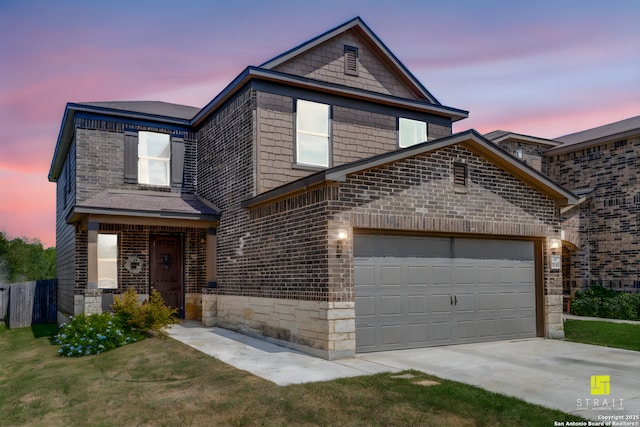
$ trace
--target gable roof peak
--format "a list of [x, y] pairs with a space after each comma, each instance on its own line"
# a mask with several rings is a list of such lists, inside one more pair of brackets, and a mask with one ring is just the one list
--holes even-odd
[[363, 38], [385, 61], [411, 88], [420, 97], [435, 105], [442, 105], [389, 49], [364, 21], [360, 16], [356, 16], [348, 21], [313, 38], [261, 64], [259, 68], [271, 70], [288, 61], [345, 32], [351, 30], [358, 31]]

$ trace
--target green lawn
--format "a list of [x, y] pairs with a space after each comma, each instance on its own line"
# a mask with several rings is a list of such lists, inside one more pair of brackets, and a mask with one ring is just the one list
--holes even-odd
[[[45, 327], [10, 330], [0, 327], [0, 425], [120, 426], [124, 425], [209, 426], [245, 425], [398, 426], [552, 426], [555, 420], [581, 420], [579, 418], [469, 386], [428, 376], [419, 372], [407, 372], [409, 379], [388, 374], [282, 387], [225, 364], [169, 338], [149, 339], [98, 355], [79, 358], [61, 358], [48, 338], [55, 329]], [[437, 385], [420, 385], [425, 380], [437, 381]]]
[[574, 320], [568, 320], [564, 322], [565, 338], [570, 341], [627, 349], [631, 350], [640, 351], [640, 325], [598, 321]]

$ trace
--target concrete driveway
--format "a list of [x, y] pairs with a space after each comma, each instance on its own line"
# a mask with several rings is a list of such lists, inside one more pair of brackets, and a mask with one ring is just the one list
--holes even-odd
[[[478, 386], [491, 391], [517, 397], [523, 400], [595, 420], [613, 420], [612, 416], [640, 416], [640, 353], [631, 351], [553, 340], [537, 339], [506, 341], [359, 354], [354, 358], [335, 361], [327, 361], [285, 348], [272, 343], [219, 328], [204, 328], [193, 321], [171, 327], [168, 335], [224, 362], [281, 385], [330, 380], [338, 378], [414, 369], [442, 378]], [[595, 392], [609, 392], [609, 394], [591, 394], [591, 376], [600, 376]], [[639, 422], [631, 425], [640, 426], [640, 419], [622, 419], [616, 421]], [[609, 390], [604, 386], [609, 377]]]
[[[391, 351], [358, 355], [360, 359], [400, 369], [414, 369], [443, 378], [478, 386], [491, 391], [520, 398], [526, 401], [572, 413], [594, 420], [602, 420], [601, 416], [630, 415], [640, 415], [640, 353], [630, 351], [555, 340], [531, 339], [450, 346], [411, 350]], [[610, 377], [609, 395], [591, 395], [590, 379], [594, 375]]]

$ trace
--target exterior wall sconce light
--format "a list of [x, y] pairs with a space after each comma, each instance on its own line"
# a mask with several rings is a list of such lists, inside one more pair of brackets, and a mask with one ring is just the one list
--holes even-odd
[[549, 241], [549, 248], [551, 253], [550, 256], [550, 270], [556, 272], [561, 271], [562, 267], [562, 258], [560, 254], [562, 246], [562, 241], [557, 238], [550, 238]]
[[337, 244], [336, 253], [338, 258], [341, 258], [343, 249], [344, 242], [346, 241], [348, 237], [348, 233], [345, 231], [339, 231], [337, 237]]

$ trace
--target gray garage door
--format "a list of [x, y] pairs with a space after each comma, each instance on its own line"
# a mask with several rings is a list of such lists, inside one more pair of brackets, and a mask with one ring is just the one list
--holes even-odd
[[534, 245], [531, 241], [475, 239], [460, 238], [357, 235], [354, 241], [354, 265], [356, 328], [356, 352], [364, 352], [532, 337], [536, 336], [535, 298]]

